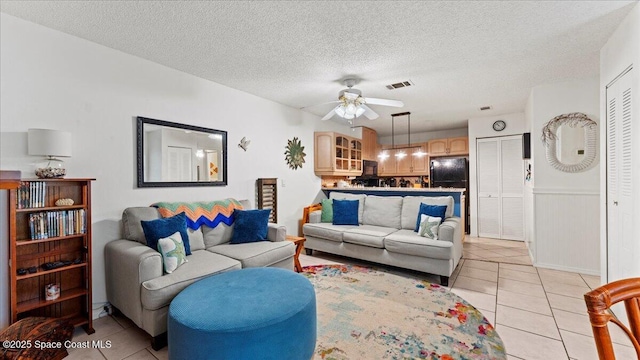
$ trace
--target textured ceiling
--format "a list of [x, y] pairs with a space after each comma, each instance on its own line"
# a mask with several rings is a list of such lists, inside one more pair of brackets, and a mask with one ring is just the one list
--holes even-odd
[[[370, 126], [383, 135], [391, 133], [390, 113], [410, 111], [412, 132], [429, 131], [465, 127], [468, 118], [522, 111], [531, 88], [536, 85], [598, 75], [599, 50], [636, 2], [596, 1], [506, 1], [484, 2], [301, 1], [291, 2], [257, 1], [238, 2], [206, 1], [4, 1], [0, 3], [2, 12], [55, 29], [283, 104], [298, 108], [335, 100], [345, 78], [356, 77], [362, 80], [357, 86], [364, 96], [402, 100], [406, 106], [401, 109], [371, 105], [382, 116], [376, 120], [357, 119], [356, 124]], [[416, 85], [405, 89], [387, 90], [385, 85], [409, 79]], [[332, 105], [310, 106], [304, 110], [322, 116], [332, 109]], [[491, 104], [492, 110], [480, 112], [478, 107]]]

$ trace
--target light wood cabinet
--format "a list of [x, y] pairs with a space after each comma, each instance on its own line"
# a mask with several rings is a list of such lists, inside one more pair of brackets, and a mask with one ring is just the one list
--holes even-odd
[[381, 152], [383, 156], [378, 159], [378, 176], [388, 176], [396, 174], [396, 165], [397, 159], [395, 156], [395, 150], [389, 148], [384, 146], [381, 147]]
[[314, 171], [316, 175], [353, 176], [357, 176], [362, 174], [362, 140], [333, 132], [314, 132]]
[[438, 156], [461, 155], [468, 155], [468, 137], [456, 137], [454, 138], [436, 139], [428, 141], [429, 157]]
[[376, 161], [377, 159], [378, 146], [377, 145], [377, 132], [374, 130], [367, 127], [362, 127], [362, 160], [369, 160]]
[[[66, 317], [73, 326], [83, 326], [88, 335], [95, 332], [92, 325], [92, 295], [91, 196], [91, 179], [35, 179], [22, 181], [20, 188], [9, 190], [10, 305], [11, 323], [30, 316]], [[58, 286], [59, 292], [57, 297], [45, 289], [50, 283]], [[63, 198], [74, 200], [72, 205], [55, 205], [56, 201]]]
[[[407, 148], [407, 145], [397, 145], [395, 146], [404, 149], [387, 149], [383, 151], [389, 156], [384, 159], [378, 159], [378, 165], [379, 175], [384, 176], [420, 176], [429, 174], [429, 159], [426, 153], [427, 147], [427, 143], [420, 143], [416, 144], [411, 144], [412, 148]], [[426, 155], [415, 155], [413, 154], [420, 151]], [[400, 153], [406, 154], [403, 156], [395, 156]]]

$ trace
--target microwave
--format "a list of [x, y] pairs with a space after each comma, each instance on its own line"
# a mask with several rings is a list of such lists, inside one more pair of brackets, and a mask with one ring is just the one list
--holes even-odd
[[378, 175], [378, 164], [376, 161], [364, 160], [363, 161], [363, 172], [361, 177], [364, 178], [368, 178], [377, 177]]

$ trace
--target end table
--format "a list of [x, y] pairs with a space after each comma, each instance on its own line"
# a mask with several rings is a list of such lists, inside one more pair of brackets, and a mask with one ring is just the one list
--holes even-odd
[[294, 243], [296, 247], [296, 251], [294, 256], [294, 260], [295, 268], [296, 272], [302, 272], [302, 267], [299, 260], [299, 256], [303, 248], [305, 240], [307, 240], [303, 237], [295, 236], [291, 235], [287, 235], [285, 239]]

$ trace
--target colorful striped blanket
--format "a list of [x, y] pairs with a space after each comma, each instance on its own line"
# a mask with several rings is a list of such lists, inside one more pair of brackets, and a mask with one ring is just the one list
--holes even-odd
[[241, 203], [234, 199], [228, 198], [229, 199], [207, 202], [160, 202], [150, 205], [157, 208], [163, 218], [174, 216], [180, 213], [184, 212], [186, 216], [187, 227], [195, 230], [199, 229], [201, 225], [206, 225], [214, 229], [218, 224], [223, 223], [230, 226], [234, 222], [233, 209], [243, 209]]

